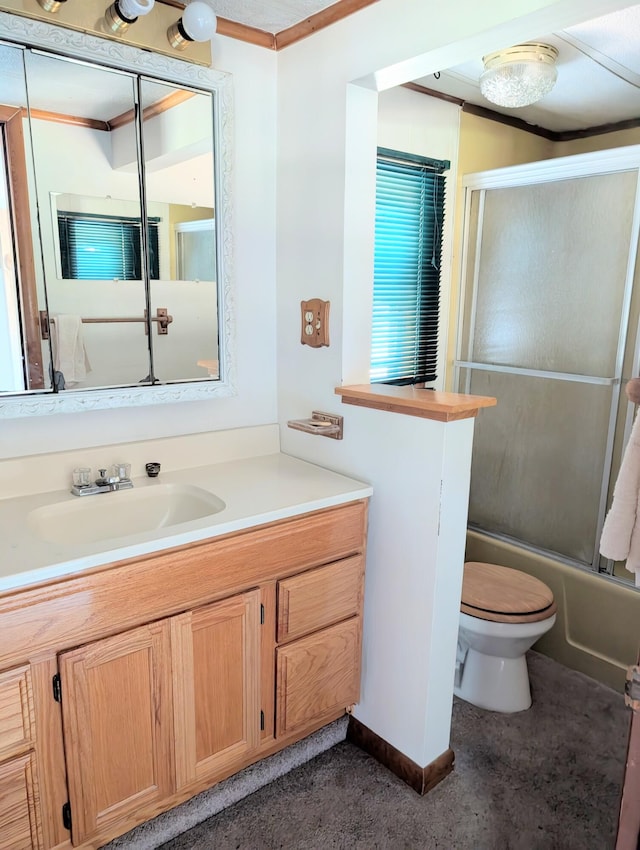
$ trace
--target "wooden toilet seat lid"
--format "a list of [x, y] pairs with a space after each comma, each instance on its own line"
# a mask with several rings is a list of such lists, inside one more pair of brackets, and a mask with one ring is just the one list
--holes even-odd
[[555, 612], [556, 607], [552, 593], [548, 586], [538, 579], [518, 570], [498, 565], [478, 562], [467, 562], [464, 566], [464, 573], [461, 606], [461, 611], [479, 618], [501, 622], [523, 622], [541, 620], [549, 617]]

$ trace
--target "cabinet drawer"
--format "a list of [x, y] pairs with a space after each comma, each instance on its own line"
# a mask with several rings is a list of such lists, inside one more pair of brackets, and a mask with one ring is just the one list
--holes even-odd
[[355, 617], [277, 649], [277, 736], [280, 737], [308, 727], [332, 716], [358, 701], [359, 697], [361, 642], [361, 617]]
[[39, 850], [42, 845], [39, 818], [35, 765], [33, 752], [0, 764], [0, 840], [3, 850]]
[[350, 558], [297, 575], [278, 582], [278, 601], [277, 640], [282, 642], [297, 638], [338, 622], [359, 613], [361, 609], [364, 568], [364, 559], [361, 555]]
[[25, 665], [0, 674], [0, 760], [25, 749], [32, 743], [34, 726], [30, 673], [29, 665]]

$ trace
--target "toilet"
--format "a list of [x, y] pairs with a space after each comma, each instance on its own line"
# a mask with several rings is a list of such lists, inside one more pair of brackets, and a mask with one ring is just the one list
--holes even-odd
[[556, 619], [556, 605], [551, 590], [541, 581], [521, 571], [494, 564], [467, 561], [464, 566], [464, 573], [458, 639], [454, 693], [464, 700], [484, 709], [507, 713], [522, 711], [531, 707], [531, 695], [525, 653], [540, 637], [551, 629]]

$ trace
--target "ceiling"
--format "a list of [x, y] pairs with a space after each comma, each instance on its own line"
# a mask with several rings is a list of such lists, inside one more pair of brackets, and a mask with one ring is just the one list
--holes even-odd
[[491, 104], [480, 94], [479, 78], [483, 70], [481, 56], [452, 68], [443, 69], [438, 79], [433, 75], [414, 81], [420, 86], [451, 96], [467, 103], [507, 115], [556, 133], [570, 133], [613, 123], [635, 121], [640, 125], [640, 4], [551, 34], [532, 33], [528, 40], [548, 43], [560, 51], [557, 61], [558, 79], [552, 91], [535, 105], [510, 110]]
[[283, 31], [332, 6], [340, 7], [346, 5], [340, 0], [207, 0], [218, 16], [234, 22], [273, 34]]
[[[527, 40], [546, 43], [556, 47], [559, 53], [557, 62], [558, 80], [553, 90], [540, 102], [529, 107], [508, 109], [489, 104], [480, 93], [479, 78], [484, 69], [480, 55], [460, 65], [441, 71], [438, 79], [433, 75], [414, 81], [417, 85], [453, 98], [462, 103], [503, 114], [561, 138], [606, 125], [628, 122], [640, 124], [640, 5], [632, 5], [626, 9], [553, 33], [532, 33]], [[276, 50], [376, 1], [374, 0], [207, 0], [219, 17], [253, 30], [260, 30], [273, 36]]]

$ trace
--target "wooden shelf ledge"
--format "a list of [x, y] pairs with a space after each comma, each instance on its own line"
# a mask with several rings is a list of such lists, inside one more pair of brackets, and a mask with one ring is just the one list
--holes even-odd
[[341, 396], [343, 403], [446, 422], [475, 417], [480, 408], [495, 406], [497, 402], [496, 398], [436, 391], [408, 386], [398, 386], [378, 384], [365, 384], [337, 387], [334, 392]]

